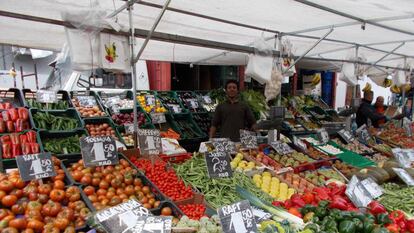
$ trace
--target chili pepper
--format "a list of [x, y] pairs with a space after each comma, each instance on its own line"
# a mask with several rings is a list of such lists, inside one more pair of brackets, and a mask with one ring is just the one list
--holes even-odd
[[8, 109], [9, 115], [10, 115], [10, 119], [13, 121], [17, 121], [15, 120], [19, 119], [19, 115], [17, 109], [15, 108], [10, 108], [12, 109]]
[[16, 122], [16, 132], [22, 132], [24, 129], [24, 124], [23, 126], [24, 120], [20, 119], [17, 119]]
[[329, 208], [333, 208], [341, 210], [347, 210], [348, 208], [348, 202], [344, 199], [341, 197], [338, 196], [334, 197], [332, 202], [329, 204]]
[[21, 148], [20, 144], [12, 144], [12, 157], [15, 158], [15, 157], [21, 155], [21, 153], [22, 155]]
[[39, 153], [40, 151], [38, 143], [30, 143], [31, 151], [33, 154]]
[[284, 202], [283, 203], [284, 208], [287, 209], [291, 208], [293, 206], [291, 200], [289, 199]]
[[339, 233], [355, 233], [356, 231], [356, 227], [354, 222], [350, 220], [344, 220], [340, 222], [338, 229]]
[[378, 224], [383, 225], [392, 223], [391, 219], [389, 218], [388, 214], [384, 213], [381, 213], [376, 216], [377, 220], [377, 222]]
[[11, 120], [10, 113], [7, 111], [3, 111], [2, 113], [2, 117], [4, 121], [8, 121]]
[[11, 140], [9, 135], [4, 135], [0, 137], [0, 142], [3, 143], [10, 142]]
[[28, 110], [26, 108], [22, 107], [21, 107], [19, 108], [18, 109], [18, 113], [19, 119], [21, 119], [25, 121], [27, 121], [29, 118]]
[[26, 134], [23, 134], [19, 135], [20, 142], [21, 144], [26, 143], [28, 142], [27, 135]]
[[14, 132], [15, 130], [14, 126], [14, 122], [10, 120], [8, 121], [6, 121], [7, 131], [10, 132]]
[[30, 128], [30, 126], [28, 121], [24, 121], [23, 124], [23, 130], [31, 129]]
[[370, 213], [373, 213], [371, 214], [376, 215], [382, 213], [387, 213], [387, 211], [383, 205], [376, 201], [371, 201], [368, 206]]
[[6, 123], [2, 120], [0, 118], [0, 133], [4, 133], [7, 132], [6, 129]]
[[394, 223], [399, 224], [399, 222], [404, 221], [405, 221], [405, 216], [403, 212], [399, 210], [396, 210], [392, 212], [389, 215], [389, 217]]
[[7, 158], [11, 158], [12, 154], [11, 147], [11, 143], [9, 142], [4, 142], [6, 143], [2, 143], [2, 158], [9, 159]]
[[5, 109], [3, 104], [1, 102], [0, 105], [0, 109]]
[[301, 195], [297, 194], [293, 194], [290, 199], [292, 203], [293, 206], [296, 207], [300, 208], [306, 205], [305, 201], [302, 199]]
[[397, 224], [388, 224], [386, 227], [387, 230], [392, 233], [398, 233], [400, 232], [398, 227]]
[[31, 150], [31, 146], [30, 143], [22, 143], [21, 146], [22, 150], [22, 154], [25, 155], [32, 154]]
[[14, 145], [19, 145], [20, 143], [20, 139], [19, 134], [15, 133], [11, 133], [10, 135], [11, 143]]
[[26, 133], [28, 142], [31, 143], [37, 142], [36, 141], [36, 132], [31, 130], [32, 131], [29, 131]]

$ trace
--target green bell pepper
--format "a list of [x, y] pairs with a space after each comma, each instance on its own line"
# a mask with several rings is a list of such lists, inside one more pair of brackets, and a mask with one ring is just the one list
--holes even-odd
[[364, 228], [363, 222], [359, 219], [357, 218], [353, 218], [352, 220], [354, 223], [356, 228], [356, 232], [362, 232]]
[[381, 225], [383, 225], [387, 224], [392, 223], [391, 219], [389, 218], [388, 214], [384, 213], [380, 213], [382, 214], [378, 214], [377, 217], [377, 223]]
[[306, 225], [304, 229], [306, 230], [307, 229], [312, 230], [314, 232], [319, 232], [320, 230], [319, 231], [319, 226], [317, 224], [313, 223]]
[[308, 204], [305, 205], [305, 206], [300, 209], [300, 211], [302, 215], [303, 216], [310, 212], [314, 212], [316, 211], [316, 207]]
[[373, 233], [391, 233], [388, 231], [389, 230], [383, 227], [379, 227], [375, 228], [372, 232]]
[[341, 221], [338, 228], [339, 232], [340, 233], [354, 233], [356, 232], [356, 228], [355, 223], [351, 220], [345, 220]]
[[363, 223], [363, 233], [370, 233], [374, 230], [375, 224], [374, 225], [375, 221], [371, 219], [366, 219]]

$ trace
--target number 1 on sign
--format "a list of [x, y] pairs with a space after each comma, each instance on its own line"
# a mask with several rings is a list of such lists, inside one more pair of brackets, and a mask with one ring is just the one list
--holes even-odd
[[98, 142], [94, 143], [92, 148], [91, 151], [94, 155], [95, 159], [94, 161], [102, 161], [106, 160], [104, 153], [104, 151], [103, 142]]
[[44, 172], [41, 165], [41, 161], [38, 159], [37, 159], [33, 161], [31, 165], [30, 170], [33, 170], [34, 173], [30, 174], [33, 175], [42, 174]]

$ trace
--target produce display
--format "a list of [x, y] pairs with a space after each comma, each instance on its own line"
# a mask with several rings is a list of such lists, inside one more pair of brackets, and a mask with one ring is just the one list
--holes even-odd
[[210, 129], [212, 118], [212, 117], [207, 114], [193, 114], [193, 118], [194, 120], [202, 131], [207, 134], [208, 134]]
[[36, 128], [41, 129], [43, 129], [55, 131], [64, 131], [73, 130], [79, 127], [78, 122], [78, 120], [71, 117], [63, 116], [55, 116], [54, 113], [46, 112], [36, 112], [32, 114], [33, 120]]
[[133, 136], [132, 134], [128, 134], [123, 132], [124, 133], [121, 133], [122, 138], [126, 145], [127, 146], [132, 146], [134, 145], [134, 141]]
[[285, 126], [290, 130], [294, 132], [299, 132], [306, 131], [306, 129], [302, 126], [303, 125], [299, 123], [294, 119], [287, 119], [283, 121], [284, 126]]
[[[72, 102], [73, 104], [82, 117], [96, 117], [105, 116], [107, 115], [100, 107], [97, 103], [93, 96], [79, 96], [74, 98], [73, 97]], [[87, 103], [89, 104], [84, 104], [78, 99], [82, 97], [90, 97], [94, 99], [90, 102], [94, 104]]]
[[162, 131], [160, 132], [160, 136], [163, 138], [170, 138], [178, 140], [181, 138], [180, 134], [179, 134], [172, 129], [170, 128], [166, 131]]
[[[134, 113], [132, 112], [130, 113], [123, 113], [113, 114], [112, 116], [112, 120], [113, 120], [115, 124], [120, 125], [129, 124], [133, 123], [134, 119]], [[145, 114], [141, 112], [138, 112], [137, 120], [138, 124], [138, 126], [141, 126], [146, 124], [149, 123], [146, 118]]]
[[291, 197], [296, 191], [295, 189], [291, 188], [288, 187], [288, 184], [281, 182], [277, 176], [272, 176], [270, 172], [263, 172], [262, 175], [258, 174], [255, 174], [252, 178], [256, 185], [256, 186], [276, 200], [280, 201], [284, 201], [291, 198]]
[[328, 168], [322, 168], [312, 171], [304, 171], [306, 172], [299, 174], [303, 177], [304, 177], [310, 182], [317, 186], [324, 186], [326, 181], [331, 180], [335, 180], [340, 182], [345, 183], [345, 181], [337, 172], [332, 169]]
[[104, 105], [105, 106], [110, 109], [133, 109], [134, 104], [133, 102], [135, 101], [125, 98], [121, 98], [118, 96], [116, 97], [102, 98], [102, 102]]
[[335, 160], [335, 162], [331, 165], [334, 167], [339, 170], [342, 174], [348, 178], [350, 178], [353, 174], [357, 172], [357, 169], [347, 164], [342, 162], [339, 160]]
[[192, 92], [178, 92], [177, 94], [179, 99], [188, 110], [192, 112], [203, 112], [205, 111], [202, 106], [199, 102], [196, 94]]
[[281, 179], [289, 185], [289, 187], [291, 187], [301, 193], [311, 190], [315, 187], [312, 183], [308, 181], [304, 178], [302, 177], [298, 174], [293, 174], [289, 172], [281, 175], [280, 174]]
[[[394, 124], [389, 124], [387, 128], [380, 132], [379, 136], [380, 138], [390, 142], [403, 148], [414, 148], [414, 134], [410, 137], [406, 135], [405, 129], [401, 128], [397, 128]], [[413, 131], [414, 126], [411, 122], [411, 128]]]
[[290, 167], [289, 166], [295, 167], [305, 163], [310, 163], [315, 161], [315, 160], [302, 153], [295, 151], [291, 153], [286, 155], [280, 155], [274, 152], [268, 155], [274, 159], [274, 160], [283, 165], [286, 167]]
[[26, 103], [27, 103], [29, 107], [34, 108], [45, 110], [65, 110], [69, 108], [70, 107], [68, 102], [63, 100], [57, 100], [57, 102], [53, 103], [47, 103], [49, 104], [37, 102], [35, 99], [26, 99]]
[[7, 102], [7, 101], [5, 102], [1, 102], [0, 105], [0, 110], [5, 110], [13, 108], [13, 104], [11, 102]]
[[202, 232], [215, 233], [223, 233], [223, 231], [220, 224], [220, 220], [218, 216], [219, 215], [214, 215], [210, 218], [206, 217], [203, 217], [198, 220], [192, 219], [188, 216], [183, 216], [180, 220], [180, 221], [174, 226], [179, 228], [182, 227], [186, 228], [187, 227], [194, 229], [197, 232], [204, 233]]
[[203, 217], [205, 212], [206, 208], [203, 204], [182, 204], [177, 206], [183, 211], [183, 213], [191, 219], [198, 220], [202, 217]]
[[183, 139], [199, 138], [205, 136], [198, 132], [198, 131], [196, 127], [198, 127], [193, 124], [193, 122], [189, 122], [188, 119], [183, 118], [179, 119], [175, 119], [175, 121], [181, 133], [180, 136]]
[[168, 108], [169, 112], [174, 113], [182, 113], [183, 111], [183, 110], [180, 104], [177, 99], [173, 96], [173, 93], [163, 92], [158, 92], [157, 95], [157, 97], [161, 100], [162, 104]]
[[388, 211], [394, 211], [401, 210], [409, 214], [414, 215], [414, 202], [413, 204], [414, 196], [414, 186], [405, 187], [397, 184], [392, 183], [388, 183], [382, 185], [385, 194], [378, 200]]
[[313, 147], [308, 145], [307, 155], [312, 158], [316, 160], [323, 159], [327, 159], [331, 157], [329, 156], [325, 153], [318, 150]]
[[111, 127], [108, 123], [100, 123], [96, 124], [86, 124], [85, 128], [87, 129], [88, 133], [92, 136], [111, 136], [115, 138], [117, 137], [115, 129]]
[[79, 143], [81, 136], [76, 135], [74, 136], [70, 136], [63, 138], [51, 138], [43, 139], [42, 142], [43, 142], [44, 150], [50, 152], [54, 154], [69, 154], [80, 153], [81, 151], [80, 145]]
[[341, 153], [345, 152], [340, 149], [332, 145], [328, 144], [324, 145], [318, 146], [318, 148], [329, 154], [334, 155], [343, 154]]
[[337, 144], [346, 149], [354, 152], [358, 154], [365, 154], [374, 153], [374, 151], [373, 149], [368, 147], [361, 143], [357, 140], [355, 140], [351, 143], [348, 144], [342, 143], [342, 141], [336, 138], [332, 140]]
[[158, 113], [166, 113], [167, 111], [167, 109], [162, 106], [160, 100], [158, 99], [153, 95], [140, 94], [138, 95], [137, 96], [137, 100], [140, 105], [144, 110], [147, 113], [153, 112]]
[[40, 149], [37, 140], [37, 136], [35, 131], [31, 130], [25, 133], [13, 133], [7, 134], [0, 136], [0, 140], [2, 148], [1, 153], [2, 153], [1, 157], [4, 159], [8, 159], [15, 158], [16, 156], [32, 154], [39, 153]]
[[29, 113], [27, 109], [23, 107], [18, 107], [20, 108], [10, 108], [6, 110], [2, 110], [1, 112], [0, 119], [0, 133], [6, 133], [21, 132], [24, 130], [30, 129], [29, 118]]
[[264, 167], [260, 166], [257, 166], [255, 162], [245, 160], [243, 154], [241, 153], [237, 153], [230, 163], [232, 169], [238, 171], [238, 172], [242, 172], [248, 174], [251, 172], [254, 173], [261, 171], [263, 171]]
[[279, 163], [272, 159], [272, 155], [275, 155], [273, 154], [265, 155], [264, 153], [255, 151], [256, 150], [253, 150], [244, 152], [244, 157], [253, 159], [254, 160], [267, 167], [269, 167], [275, 171], [276, 171], [280, 170], [283, 166]]

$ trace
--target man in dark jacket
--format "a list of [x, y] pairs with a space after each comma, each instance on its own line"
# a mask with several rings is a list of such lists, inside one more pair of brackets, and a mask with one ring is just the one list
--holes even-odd
[[369, 118], [371, 122], [374, 127], [378, 127], [378, 121], [379, 121], [383, 119], [386, 121], [390, 119], [384, 115], [376, 112], [375, 108], [371, 105], [373, 98], [373, 94], [375, 94], [371, 91], [365, 91], [364, 94], [364, 98], [363, 98], [356, 114], [356, 122], [358, 126], [359, 127], [365, 124], [368, 126], [368, 120]]

